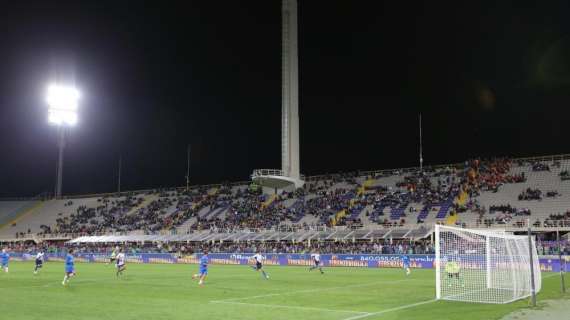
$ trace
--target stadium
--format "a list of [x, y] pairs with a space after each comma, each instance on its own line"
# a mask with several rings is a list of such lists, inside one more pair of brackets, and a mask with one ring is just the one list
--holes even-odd
[[[81, 108], [87, 89], [61, 75], [48, 87], [42, 115], [56, 132], [57, 147], [55, 188], [32, 197], [14, 196], [10, 188], [31, 183], [3, 181], [7, 189], [0, 189], [0, 309], [4, 319], [349, 319], [527, 319], [566, 318], [569, 305], [565, 276], [570, 263], [570, 155], [561, 152], [535, 156], [499, 156], [467, 156], [459, 162], [425, 163], [424, 135], [435, 135], [438, 129], [424, 130], [421, 115], [408, 119], [417, 139], [417, 165], [373, 170], [348, 170], [322, 174], [302, 174], [301, 138], [306, 126], [326, 128], [320, 124], [300, 122], [304, 109], [300, 107], [299, 27], [303, 27], [305, 1], [282, 0], [279, 7], [281, 68], [280, 125], [280, 168], [260, 169], [246, 161], [251, 174], [241, 180], [212, 183], [193, 183], [190, 145], [187, 149], [185, 185], [162, 187], [163, 180], [149, 176], [150, 188], [131, 188], [122, 178], [121, 170], [128, 177], [149, 175], [119, 158], [117, 188], [101, 192], [91, 185], [99, 173], [81, 179], [76, 189], [64, 187], [68, 177], [79, 171], [64, 154], [73, 147], [75, 128], [86, 124]], [[457, 159], [449, 155], [471, 147], [467, 141], [443, 155], [443, 159]], [[224, 163], [230, 168], [240, 155], [249, 160], [245, 152]], [[401, 149], [387, 152], [397, 161]], [[159, 119], [162, 131], [172, 124]], [[377, 120], [380, 128], [394, 119]], [[26, 159], [17, 158], [17, 167], [25, 165]], [[349, 151], [349, 156], [357, 159], [360, 153]], [[364, 137], [364, 144], [372, 143], [373, 137]], [[222, 142], [216, 148], [232, 148]], [[492, 99], [485, 95], [485, 106]], [[2, 175], [13, 177], [6, 169]], [[166, 173], [169, 165], [160, 165]], [[225, 134], [240, 135], [231, 130]]]

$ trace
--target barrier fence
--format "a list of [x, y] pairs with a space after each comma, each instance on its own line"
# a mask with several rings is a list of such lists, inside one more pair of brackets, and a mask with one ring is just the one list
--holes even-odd
[[[350, 254], [321, 254], [321, 264], [326, 267], [357, 267], [380, 268], [402, 268], [401, 255]], [[154, 263], [177, 264], [198, 264], [201, 254], [180, 256], [168, 253], [141, 253], [139, 254], [126, 254], [127, 263]], [[265, 260], [264, 265], [287, 266], [309, 266], [313, 264], [310, 254], [264, 254]], [[217, 265], [245, 265], [251, 263], [252, 254], [210, 253], [209, 258], [210, 264]], [[435, 255], [409, 255], [411, 268], [429, 269], [433, 268]], [[560, 261], [554, 257], [543, 256], [539, 259], [541, 270], [545, 272], [560, 272]], [[91, 263], [109, 261], [109, 255], [97, 253], [77, 253], [75, 261]], [[35, 260], [35, 255], [26, 253], [10, 253], [11, 259], [17, 261]], [[65, 257], [64, 253], [58, 254], [46, 254], [46, 261], [63, 261]], [[464, 268], [481, 268], [474, 262], [469, 262], [467, 258], [462, 264]], [[565, 271], [570, 271], [570, 257], [565, 257], [563, 263]]]

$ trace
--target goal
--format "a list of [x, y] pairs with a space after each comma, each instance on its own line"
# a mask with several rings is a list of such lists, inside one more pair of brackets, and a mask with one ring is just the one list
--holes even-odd
[[435, 225], [435, 259], [434, 264], [436, 271], [436, 298], [441, 299], [468, 302], [504, 304], [530, 296], [532, 292], [531, 279], [531, 267], [534, 271], [535, 293], [539, 292], [541, 288], [541, 279], [539, 263], [534, 239], [532, 239], [532, 268], [528, 237], [509, 234], [503, 231], [493, 231], [466, 229], [445, 226]]

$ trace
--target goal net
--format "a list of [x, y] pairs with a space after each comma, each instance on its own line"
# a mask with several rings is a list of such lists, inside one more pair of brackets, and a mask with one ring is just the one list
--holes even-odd
[[[436, 271], [436, 298], [441, 299], [468, 302], [503, 304], [531, 296], [531, 263], [528, 237], [512, 235], [501, 231], [487, 231], [467, 229], [436, 225], [435, 230], [435, 250], [436, 254], [434, 264]], [[532, 238], [532, 252], [535, 288], [537, 294], [541, 288], [541, 277], [535, 242]]]

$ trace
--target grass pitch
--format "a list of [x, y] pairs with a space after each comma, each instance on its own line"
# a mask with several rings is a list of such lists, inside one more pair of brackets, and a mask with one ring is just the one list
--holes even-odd
[[[0, 313], [3, 319], [11, 320], [30, 319], [50, 320], [105, 319], [137, 320], [144, 319], [245, 319], [249, 320], [306, 319], [370, 320], [377, 319], [498, 319], [512, 311], [528, 306], [528, 301], [524, 300], [505, 305], [491, 305], [438, 301], [434, 301], [434, 270], [414, 270], [411, 276], [406, 277], [401, 269], [339, 268], [326, 268], [324, 275], [304, 267], [265, 267], [270, 275], [270, 280], [263, 280], [261, 274], [246, 266], [211, 265], [205, 287], [200, 287], [190, 277], [198, 270], [196, 265], [139, 264], [128, 264], [124, 278], [116, 279], [114, 265], [80, 263], [76, 265], [77, 275], [66, 287], [62, 286], [64, 264], [56, 262], [47, 262], [39, 275], [33, 275], [33, 263], [10, 262], [10, 274], [0, 273]], [[553, 274], [543, 273], [543, 288], [538, 300], [565, 298], [560, 295], [560, 279]]]

